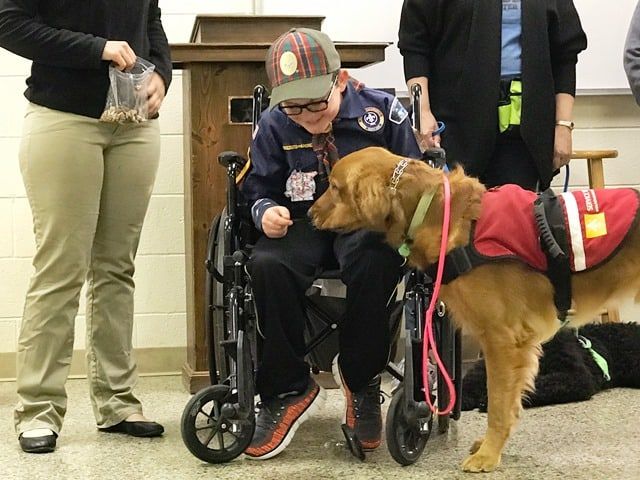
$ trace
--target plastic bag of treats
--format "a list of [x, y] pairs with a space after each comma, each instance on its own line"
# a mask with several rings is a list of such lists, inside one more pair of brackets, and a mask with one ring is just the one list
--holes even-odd
[[134, 66], [130, 70], [121, 71], [111, 65], [109, 69], [110, 87], [108, 91], [105, 109], [101, 116], [100, 121], [124, 124], [127, 123], [139, 123], [148, 120], [148, 107], [147, 88], [155, 66], [146, 60], [138, 57]]

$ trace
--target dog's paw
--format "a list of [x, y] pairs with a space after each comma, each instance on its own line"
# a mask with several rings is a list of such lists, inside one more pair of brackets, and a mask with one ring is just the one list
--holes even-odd
[[462, 465], [462, 470], [466, 472], [490, 472], [496, 469], [500, 463], [500, 455], [491, 455], [486, 452], [478, 451], [465, 459]]
[[481, 438], [476, 439], [470, 448], [470, 452], [471, 454], [475, 454], [480, 448], [481, 447], [483, 442], [484, 442], [484, 437], [479, 437]]

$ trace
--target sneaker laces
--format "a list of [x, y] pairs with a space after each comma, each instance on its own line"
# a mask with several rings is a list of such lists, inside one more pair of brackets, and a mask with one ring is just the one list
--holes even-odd
[[[275, 397], [266, 401], [260, 401], [256, 403], [255, 413], [256, 413], [258, 419], [262, 418], [264, 419], [267, 414], [269, 423], [275, 424], [277, 422], [276, 418], [280, 416], [279, 411], [284, 410], [284, 399], [288, 397], [300, 395], [300, 392], [294, 391], [280, 393]], [[267, 412], [261, 416], [259, 411]]]
[[289, 392], [285, 392], [277, 395], [277, 398], [282, 400], [290, 396], [298, 396], [305, 392], [291, 391]]
[[353, 406], [356, 418], [363, 418], [362, 413], [365, 413], [365, 417], [370, 416], [368, 415], [377, 416], [378, 406], [384, 404], [384, 397], [383, 393], [379, 388], [379, 384], [377, 383], [373, 385], [369, 385], [361, 392], [357, 393], [353, 393]]
[[277, 423], [276, 416], [274, 412], [273, 406], [268, 405], [272, 402], [268, 402], [258, 401], [255, 408], [256, 418], [256, 426], [263, 425], [273, 424]]

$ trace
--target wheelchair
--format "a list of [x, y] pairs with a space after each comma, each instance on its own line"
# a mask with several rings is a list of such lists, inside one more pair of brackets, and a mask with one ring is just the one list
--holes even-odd
[[[247, 161], [236, 152], [222, 152], [218, 158], [219, 164], [227, 170], [226, 208], [211, 222], [205, 264], [206, 274], [204, 319], [207, 337], [210, 385], [194, 394], [185, 407], [181, 421], [182, 439], [189, 451], [200, 460], [215, 464], [228, 462], [241, 455], [251, 442], [255, 427], [255, 398], [254, 375], [258, 366], [260, 334], [250, 281], [246, 268], [252, 244], [258, 235], [236, 185], [236, 178]], [[393, 341], [390, 358], [394, 359], [398, 336], [403, 337], [404, 360], [399, 363], [389, 362], [385, 370], [396, 380], [385, 423], [386, 441], [390, 454], [400, 465], [410, 465], [420, 458], [433, 428], [434, 416], [425, 399], [421, 377], [423, 336], [426, 311], [432, 296], [434, 282], [423, 272], [409, 268], [404, 277], [405, 290], [402, 299], [393, 304], [390, 325]], [[331, 363], [338, 350], [336, 333], [345, 304], [345, 298], [322, 294], [322, 287], [314, 286], [307, 293], [307, 319], [305, 327], [306, 357], [314, 373], [331, 370]], [[450, 419], [460, 419], [461, 365], [461, 333], [452, 325], [442, 304], [434, 316], [433, 327], [441, 358], [448, 372], [452, 373], [457, 396], [455, 407], [448, 416], [437, 415], [437, 432], [446, 433]], [[438, 371], [434, 388], [427, 394], [440, 411], [449, 404], [449, 393], [442, 376]], [[254, 128], [265, 105], [263, 86], [254, 88], [252, 121]], [[347, 427], [343, 425], [347, 446], [357, 458], [364, 461], [365, 455], [359, 443]], [[320, 276], [321, 280], [339, 279], [339, 272], [327, 271]], [[399, 334], [404, 310], [404, 336]]]

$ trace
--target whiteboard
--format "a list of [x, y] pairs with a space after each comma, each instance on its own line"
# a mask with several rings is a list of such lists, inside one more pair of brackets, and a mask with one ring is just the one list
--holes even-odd
[[573, 0], [588, 38], [588, 48], [579, 55], [577, 70], [577, 85], [578, 93], [621, 93], [630, 92], [628, 83], [623, 66], [623, 50], [629, 25], [637, 0]]
[[[322, 29], [336, 41], [377, 41], [394, 42], [386, 51], [386, 60], [381, 64], [352, 73], [371, 87], [392, 87], [401, 92], [406, 92], [402, 67], [402, 59], [396, 46], [402, 0], [320, 0], [309, 2], [294, 0], [255, 0], [257, 14], [293, 14], [322, 15], [326, 17]], [[577, 70], [577, 88], [579, 94], [600, 93], [626, 93], [630, 91], [622, 64], [623, 48], [631, 16], [638, 0], [573, 0], [588, 38], [588, 48], [579, 55]]]

